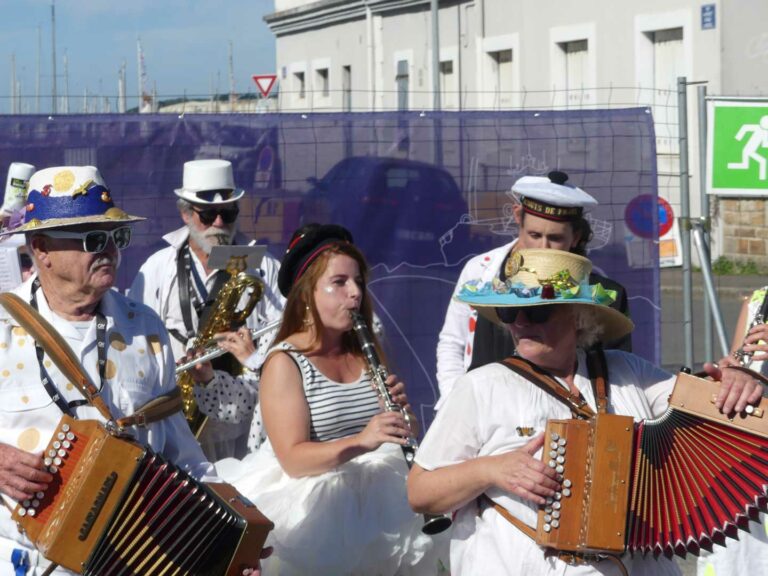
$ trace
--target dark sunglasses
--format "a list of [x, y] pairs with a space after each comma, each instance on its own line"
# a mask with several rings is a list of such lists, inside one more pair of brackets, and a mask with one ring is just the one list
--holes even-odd
[[495, 307], [497, 315], [502, 322], [506, 324], [511, 324], [515, 322], [520, 312], [523, 311], [529, 322], [533, 324], [541, 324], [547, 322], [554, 310], [554, 306], [534, 306], [530, 307]]
[[130, 226], [123, 226], [118, 228], [110, 230], [94, 230], [79, 232], [74, 232], [55, 230], [41, 232], [45, 235], [53, 238], [82, 240], [84, 251], [90, 253], [99, 253], [105, 250], [111, 237], [114, 242], [116, 247], [121, 250], [126, 248], [130, 245], [132, 231]]
[[193, 210], [199, 217], [201, 222], [206, 225], [212, 225], [218, 216], [221, 216], [223, 222], [227, 224], [231, 224], [237, 219], [239, 212], [239, 208], [236, 204], [235, 206], [226, 208], [209, 208], [201, 209], [193, 208]]

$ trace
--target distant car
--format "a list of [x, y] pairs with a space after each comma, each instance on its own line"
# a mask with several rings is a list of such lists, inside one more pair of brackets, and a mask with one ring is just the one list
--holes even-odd
[[312, 178], [308, 179], [312, 187], [304, 198], [303, 222], [339, 223], [350, 229], [358, 246], [362, 249], [370, 263], [396, 264], [402, 262], [419, 265], [443, 262], [440, 246], [440, 238], [453, 228], [467, 211], [467, 205], [452, 176], [444, 169], [431, 164], [398, 158], [376, 157], [348, 157], [337, 163], [320, 179]]

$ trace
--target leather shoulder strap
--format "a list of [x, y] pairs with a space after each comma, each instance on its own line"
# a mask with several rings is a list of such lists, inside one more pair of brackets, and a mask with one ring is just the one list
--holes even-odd
[[587, 350], [586, 357], [588, 372], [596, 400], [597, 412], [601, 414], [607, 413], [608, 396], [609, 394], [607, 364], [604, 351], [600, 346]]
[[180, 388], [177, 387], [172, 391], [154, 398], [139, 408], [130, 416], [124, 417], [117, 420], [117, 425], [122, 428], [135, 425], [141, 427], [145, 427], [149, 424], [166, 418], [181, 410], [183, 406], [183, 402]]
[[100, 414], [108, 421], [113, 421], [114, 419], [108, 407], [101, 397], [98, 389], [80, 363], [78, 358], [52, 325], [33, 308], [16, 294], [6, 292], [0, 294], [0, 303], [11, 315], [35, 340], [44, 350], [66, 378], [75, 385], [88, 402], [99, 410]]
[[511, 357], [500, 361], [505, 366], [540, 388], [547, 393], [559, 400], [568, 405], [575, 417], [587, 419], [593, 417], [595, 413], [580, 394], [577, 397], [572, 394], [545, 371], [534, 364], [520, 357]]

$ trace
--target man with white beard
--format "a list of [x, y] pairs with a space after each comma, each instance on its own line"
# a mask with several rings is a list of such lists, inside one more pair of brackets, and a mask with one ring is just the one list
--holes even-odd
[[[208, 261], [213, 246], [253, 244], [236, 228], [240, 201], [245, 192], [235, 187], [231, 162], [224, 160], [211, 159], [189, 161], [184, 164], [182, 188], [176, 189], [177, 204], [184, 226], [162, 237], [170, 245], [155, 253], [143, 264], [129, 291], [129, 295], [154, 309], [163, 320], [170, 333], [174, 354], [177, 360], [183, 358], [199, 331], [204, 309], [210, 306], [228, 276], [226, 272], [210, 268]], [[198, 380], [204, 372], [196, 369], [191, 373], [197, 385], [196, 396], [202, 411], [211, 416], [199, 439], [207, 457], [212, 461], [227, 457], [242, 455], [259, 447], [258, 380], [255, 370], [244, 369], [231, 374], [224, 370], [215, 370], [212, 380]], [[264, 294], [245, 324], [247, 329], [255, 329], [281, 317], [285, 300], [277, 289], [278, 261], [266, 254], [262, 260], [260, 273], [264, 284]], [[235, 411], [227, 408], [244, 402], [250, 403], [255, 411], [236, 410], [237, 414], [252, 413], [257, 420], [256, 426], [251, 427], [251, 422], [226, 417]], [[247, 368], [259, 368], [273, 333], [260, 338], [253, 363], [249, 362]]]

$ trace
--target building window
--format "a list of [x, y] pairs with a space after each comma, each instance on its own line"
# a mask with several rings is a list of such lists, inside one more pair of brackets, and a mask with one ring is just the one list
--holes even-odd
[[397, 63], [396, 82], [398, 103], [398, 110], [408, 110], [409, 80], [409, 64], [407, 60], [398, 60]]
[[653, 47], [652, 67], [653, 71], [653, 82], [652, 91], [653, 95], [652, 108], [656, 128], [657, 142], [657, 151], [664, 153], [673, 153], [677, 151], [678, 141], [677, 77], [685, 75], [685, 63], [682, 28], [672, 28], [645, 33]]
[[346, 65], [342, 67], [342, 103], [343, 111], [352, 111], [352, 79], [351, 66]]
[[306, 95], [305, 74], [302, 70], [301, 72], [294, 72], [294, 92], [298, 99], [304, 99]]
[[440, 79], [441, 101], [443, 108], [457, 108], [456, 104], [458, 96], [455, 82], [454, 65], [452, 60], [441, 61], [439, 65]]
[[588, 99], [589, 93], [584, 91], [588, 83], [588, 40], [582, 40], [563, 42], [558, 44], [564, 55], [565, 72], [564, 83], [566, 94], [566, 106], [578, 106], [584, 104], [584, 100]]
[[329, 97], [329, 77], [328, 68], [319, 68], [315, 70], [316, 82], [316, 86], [322, 97]]
[[513, 53], [512, 49], [507, 49], [487, 53], [491, 61], [491, 83], [494, 95], [494, 107], [499, 108], [506, 108], [511, 107], [513, 94], [513, 72], [512, 68], [513, 58]]

